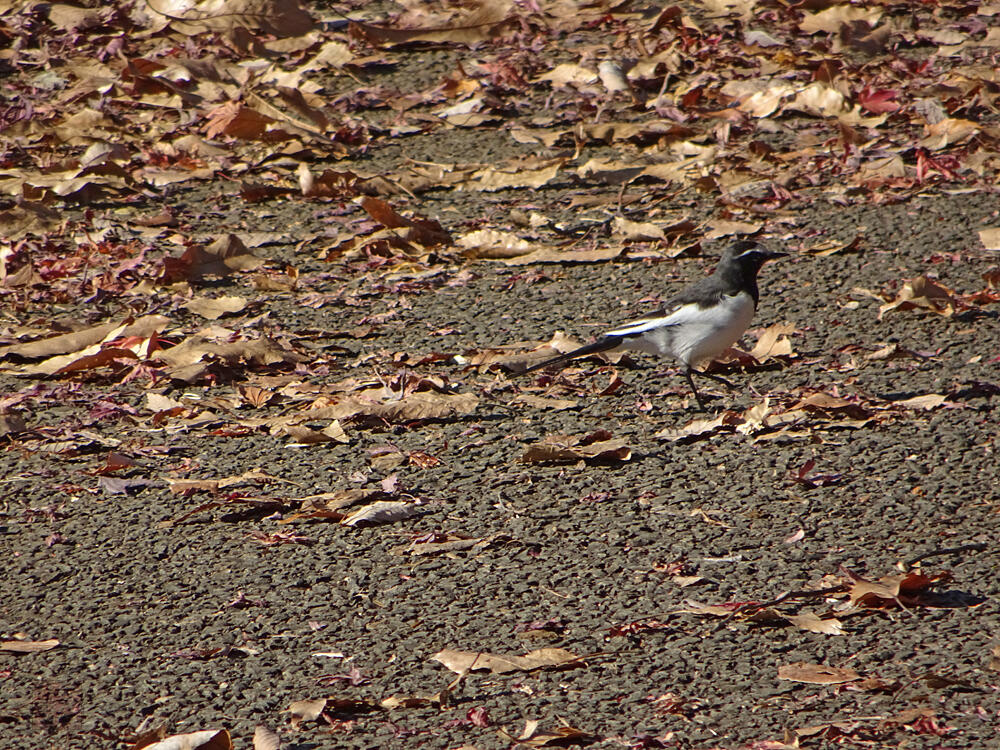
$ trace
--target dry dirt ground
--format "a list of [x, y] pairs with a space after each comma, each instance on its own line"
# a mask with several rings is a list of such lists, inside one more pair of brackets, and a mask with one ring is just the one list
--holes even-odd
[[[283, 748], [512, 747], [554, 746], [737, 748], [830, 747], [987, 748], [1000, 742], [1000, 612], [998, 602], [1000, 323], [988, 280], [997, 263], [979, 232], [1000, 225], [996, 175], [850, 193], [834, 178], [776, 201], [730, 200], [704, 184], [559, 176], [535, 187], [388, 189], [378, 195], [404, 214], [435, 220], [455, 238], [483, 228], [546, 237], [569, 253], [627, 248], [599, 262], [507, 262], [457, 255], [444, 246], [407, 254], [376, 243], [339, 256], [333, 248], [375, 226], [355, 200], [303, 198], [291, 166], [252, 169], [253, 181], [291, 187], [290, 193], [251, 202], [231, 174], [165, 187], [131, 202], [51, 203], [69, 217], [119, 226], [170, 208], [171, 230], [206, 244], [225, 232], [270, 238], [252, 249], [274, 275], [296, 268], [297, 285], [269, 290], [243, 272], [181, 282], [132, 295], [105, 293], [43, 302], [5, 294], [5, 346], [25, 344], [28, 330], [58, 332], [140, 315], [166, 315], [165, 347], [215, 325], [232, 341], [265, 336], [296, 356], [264, 363], [218, 358], [189, 380], [153, 361], [134, 372], [134, 361], [48, 375], [26, 372], [37, 360], [10, 355], [0, 376], [5, 410], [0, 525], [0, 639], [6, 644], [59, 641], [32, 654], [0, 649], [0, 748], [132, 748], [143, 731], [177, 734], [224, 727], [246, 749], [258, 725], [277, 731]], [[742, 347], [751, 351], [764, 329], [785, 323], [777, 356], [715, 365], [739, 385], [735, 393], [712, 387], [709, 414], [700, 413], [673, 364], [638, 355], [614, 364], [591, 357], [565, 370], [517, 378], [503, 362], [538, 348], [559, 330], [580, 341], [653, 306], [710, 269], [728, 238], [722, 220], [758, 224], [761, 241], [791, 254], [761, 272], [762, 305]], [[506, 112], [478, 127], [439, 126], [356, 98], [350, 116], [400, 130], [310, 168], [395, 175], [415, 162], [500, 164], [519, 159], [637, 158], [641, 145], [566, 140], [551, 148], [513, 135], [547, 113], [545, 88], [532, 111]], [[394, 48], [389, 64], [326, 80], [327, 96], [427, 92], [497, 49], [435, 44]], [[311, 421], [312, 434], [271, 428], [305, 408], [335, 407], [365, 388], [396, 402], [422, 395], [473, 400], [441, 413], [333, 410]], [[192, 297], [244, 297], [246, 308], [213, 322], [182, 306]], [[624, 238], [616, 218], [692, 226], [660, 241]], [[339, 524], [356, 507], [382, 500], [407, 509], [397, 521]], [[612, 33], [600, 24], [568, 34], [560, 53], [571, 62]], [[918, 305], [878, 311], [917, 278], [931, 279]], [[640, 122], [650, 115], [619, 96], [600, 120]], [[150, 263], [184, 251], [163, 234], [150, 240]], [[399, 9], [387, 5], [349, 11], [374, 22]], [[562, 461], [530, 457], [558, 435]], [[596, 93], [578, 122], [598, 120]], [[588, 458], [587, 442], [617, 441]], [[325, 427], [335, 440], [303, 446]], [[533, 653], [536, 664], [497, 659]]]

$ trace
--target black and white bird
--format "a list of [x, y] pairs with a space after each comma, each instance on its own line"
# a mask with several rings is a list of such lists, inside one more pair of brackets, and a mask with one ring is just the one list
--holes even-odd
[[600, 352], [632, 349], [674, 358], [684, 366], [686, 378], [700, 407], [704, 410], [705, 404], [694, 383], [694, 373], [733, 388], [732, 384], [719, 376], [695, 369], [699, 365], [710, 361], [738, 341], [749, 326], [759, 301], [757, 275], [764, 263], [788, 254], [771, 251], [751, 240], [732, 243], [724, 252], [713, 273], [689, 285], [671, 299], [657, 312], [609, 331], [592, 343], [527, 368], [524, 373], [564, 363], [579, 357]]

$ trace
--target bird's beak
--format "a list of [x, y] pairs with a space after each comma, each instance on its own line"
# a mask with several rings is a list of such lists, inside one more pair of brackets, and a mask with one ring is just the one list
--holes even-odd
[[765, 260], [772, 260], [783, 257], [786, 257], [790, 254], [783, 252], [771, 251], [769, 250], [764, 253]]

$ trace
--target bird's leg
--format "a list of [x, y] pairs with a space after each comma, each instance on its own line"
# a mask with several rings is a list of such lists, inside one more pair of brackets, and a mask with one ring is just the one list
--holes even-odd
[[696, 387], [695, 383], [692, 376], [693, 368], [687, 367], [685, 370], [685, 376], [691, 388], [693, 394], [699, 406], [701, 411], [707, 411], [706, 406]]
[[695, 373], [701, 376], [705, 377], [722, 384], [730, 390], [735, 390], [736, 386], [732, 383], [724, 378], [707, 372], [694, 370]]

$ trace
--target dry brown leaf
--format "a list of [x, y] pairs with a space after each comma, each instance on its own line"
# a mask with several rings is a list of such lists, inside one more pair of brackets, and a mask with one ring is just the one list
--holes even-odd
[[778, 670], [778, 679], [811, 684], [837, 684], [861, 680], [861, 675], [849, 668], [841, 668], [803, 662], [781, 666]]
[[988, 668], [994, 671], [1000, 672], [1000, 645], [996, 645], [990, 651], [991, 656], [987, 664]]
[[389, 230], [402, 230], [396, 234], [406, 241], [415, 243], [427, 247], [451, 244], [451, 236], [437, 221], [419, 218], [409, 219], [402, 216], [391, 207], [386, 201], [369, 196], [364, 196], [359, 199], [359, 203], [370, 216]]
[[167, 363], [166, 371], [172, 378], [191, 383], [208, 371], [215, 361], [233, 368], [241, 364], [265, 367], [280, 363], [294, 364], [300, 361], [300, 356], [284, 348], [274, 341], [265, 337], [244, 341], [218, 341], [206, 334], [194, 334], [175, 346], [155, 353], [152, 358]]
[[705, 239], [710, 240], [736, 235], [753, 235], [760, 231], [764, 225], [763, 221], [752, 222], [721, 220], [707, 222], [706, 226], [708, 230], [705, 234]]
[[455, 245], [466, 250], [465, 256], [476, 259], [504, 259], [525, 255], [538, 248], [538, 245], [523, 239], [514, 234], [490, 229], [480, 229], [465, 234], [455, 239]]
[[743, 420], [735, 411], [724, 411], [716, 417], [708, 419], [696, 419], [681, 428], [666, 428], [654, 434], [654, 438], [676, 442], [710, 436], [723, 427], [735, 426]]
[[445, 706], [448, 702], [447, 692], [443, 691], [431, 696], [421, 696], [401, 694], [394, 694], [387, 697], [380, 702], [381, 707], [387, 710], [393, 710], [399, 708], [420, 708], [430, 706], [434, 706], [440, 708]]
[[0, 359], [13, 355], [26, 359], [35, 359], [82, 351], [96, 344], [121, 337], [132, 337], [147, 338], [152, 335], [163, 331], [170, 322], [166, 317], [159, 315], [146, 315], [133, 322], [128, 319], [120, 323], [108, 323], [23, 344], [16, 344], [0, 348]]
[[277, 732], [263, 725], [259, 725], [255, 727], [253, 739], [253, 750], [280, 750], [280, 738]]
[[590, 744], [596, 739], [594, 735], [569, 725], [560, 719], [564, 724], [553, 730], [540, 730], [540, 720], [526, 720], [524, 729], [519, 737], [515, 738], [502, 731], [499, 733], [503, 738], [517, 746], [523, 745], [536, 748], [565, 747]]
[[229, 234], [220, 237], [209, 246], [190, 245], [180, 258], [164, 258], [160, 282], [165, 283], [174, 283], [178, 281], [187, 281], [198, 282], [207, 277], [224, 277], [236, 272], [255, 270], [264, 265], [265, 261], [251, 253], [236, 235]]
[[43, 641], [15, 640], [5, 641], [0, 641], [0, 651], [19, 653], [33, 653], [51, 650], [60, 645], [60, 641], [56, 639], [50, 639]]
[[421, 28], [401, 29], [391, 28], [354, 21], [351, 26], [352, 32], [374, 44], [389, 46], [405, 45], [415, 42], [428, 42], [472, 45], [489, 39], [499, 34], [504, 27], [512, 6], [511, 0], [502, 0], [492, 1], [480, 0], [464, 15], [456, 18], [446, 24]]
[[946, 396], [938, 394], [927, 394], [897, 401], [892, 402], [894, 406], [898, 406], [903, 408], [917, 410], [932, 410], [946, 403], [947, 399]]
[[324, 418], [343, 419], [359, 416], [370, 416], [384, 419], [391, 422], [430, 419], [441, 419], [457, 414], [470, 414], [477, 409], [480, 401], [478, 397], [470, 393], [444, 394], [433, 392], [416, 392], [395, 401], [382, 402], [367, 398], [363, 392], [358, 396], [345, 398], [332, 405], [306, 412], [304, 416], [310, 419]]
[[565, 251], [554, 248], [542, 247], [528, 254], [502, 260], [507, 266], [517, 266], [538, 263], [592, 263], [608, 261], [622, 256], [627, 252], [625, 247], [608, 246], [610, 247], [588, 250], [569, 250]]
[[878, 7], [869, 8], [847, 4], [838, 4], [816, 13], [805, 13], [799, 25], [800, 30], [808, 34], [823, 33], [837, 33], [842, 27], [860, 21], [874, 27], [884, 12], [882, 8]]
[[225, 315], [237, 313], [243, 311], [247, 305], [247, 301], [244, 297], [230, 296], [213, 298], [205, 297], [195, 297], [183, 305], [184, 308], [200, 316], [210, 320], [215, 320]]
[[439, 652], [430, 658], [439, 662], [450, 670], [459, 674], [465, 674], [471, 671], [488, 671], [494, 674], [504, 674], [521, 671], [532, 671], [540, 669], [562, 669], [579, 667], [585, 665], [582, 658], [564, 649], [558, 648], [542, 648], [520, 656], [492, 654], [487, 652], [461, 651], [446, 649]]
[[228, 730], [222, 729], [220, 730], [207, 730], [175, 735], [166, 738], [145, 746], [142, 750], [232, 750], [233, 746]]
[[651, 222], [636, 222], [620, 216], [615, 216], [612, 225], [613, 231], [627, 241], [651, 241], [655, 240], [666, 241], [665, 231], [659, 226]]
[[628, 461], [631, 457], [631, 451], [625, 439], [612, 439], [609, 434], [604, 434], [601, 439], [588, 441], [584, 436], [567, 436], [555, 435], [544, 438], [541, 442], [531, 445], [519, 459], [523, 463], [564, 462], [586, 460], [600, 462], [617, 462]]
[[314, 28], [313, 19], [297, 0], [204, 0], [194, 4], [186, 0], [158, 0], [152, 3], [144, 3], [145, 10], [153, 14], [154, 28], [161, 28], [168, 24], [175, 31], [192, 36], [208, 30], [214, 31], [231, 32], [241, 28], [265, 32], [280, 38], [303, 36]]
[[789, 336], [795, 332], [795, 324], [775, 324], [763, 330], [757, 342], [749, 353], [759, 364], [771, 359], [793, 356], [792, 345]]
[[563, 399], [554, 399], [537, 396], [531, 394], [523, 393], [511, 400], [510, 404], [524, 404], [536, 408], [544, 408], [558, 411], [575, 408], [578, 404], [577, 400]]
[[809, 612], [805, 612], [792, 615], [782, 614], [782, 617], [799, 628], [811, 632], [832, 635], [844, 635], [845, 632], [842, 627], [842, 623], [835, 618], [822, 619], [813, 613]]
[[303, 425], [281, 424], [274, 427], [271, 434], [286, 436], [290, 439], [288, 445], [293, 446], [301, 446], [316, 445], [334, 442], [345, 444], [349, 443], [350, 439], [346, 434], [338, 420], [334, 420], [324, 430], [315, 430]]
[[985, 229], [979, 230], [978, 235], [985, 249], [989, 250], [1000, 251], [1000, 227], [991, 227]]
[[599, 77], [597, 72], [577, 64], [569, 63], [561, 63], [548, 72], [540, 75], [533, 79], [534, 82], [547, 81], [555, 88], [570, 86], [577, 88], [583, 88], [594, 89], [591, 85], [596, 83]]
[[327, 705], [328, 699], [322, 698], [320, 699], [295, 701], [290, 704], [286, 711], [291, 714], [290, 718], [293, 729], [297, 729], [302, 722], [307, 721], [315, 721], [320, 717]]
[[892, 311], [916, 309], [929, 311], [945, 316], [951, 316], [962, 303], [956, 297], [953, 291], [923, 275], [910, 280], [906, 281], [894, 299], [880, 306], [878, 316], [880, 321], [885, 314]]
[[361, 527], [386, 524], [408, 519], [426, 512], [426, 507], [417, 502], [393, 501], [379, 501], [363, 507], [346, 516], [340, 523], [346, 526], [357, 526]]

